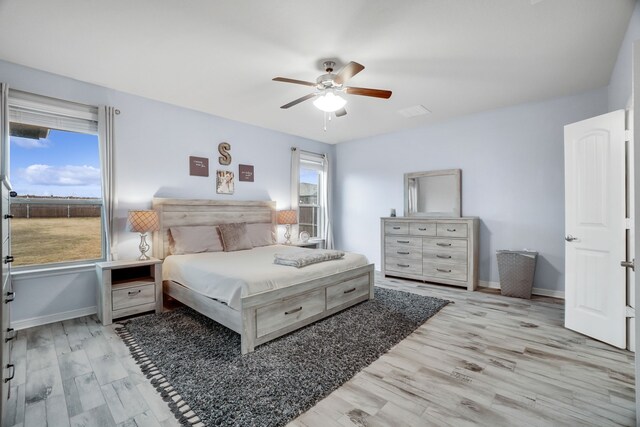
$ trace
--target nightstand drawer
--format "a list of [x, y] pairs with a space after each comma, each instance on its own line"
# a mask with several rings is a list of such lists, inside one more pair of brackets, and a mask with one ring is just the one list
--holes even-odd
[[148, 283], [142, 285], [123, 288], [123, 289], [112, 290], [112, 309], [117, 310], [155, 302], [155, 287], [154, 283]]

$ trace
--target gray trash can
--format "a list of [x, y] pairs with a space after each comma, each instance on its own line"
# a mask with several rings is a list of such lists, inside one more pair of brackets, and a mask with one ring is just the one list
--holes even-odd
[[530, 299], [532, 290], [536, 264], [537, 252], [501, 250], [497, 252], [497, 259], [500, 283], [501, 290], [501, 294], [506, 296]]

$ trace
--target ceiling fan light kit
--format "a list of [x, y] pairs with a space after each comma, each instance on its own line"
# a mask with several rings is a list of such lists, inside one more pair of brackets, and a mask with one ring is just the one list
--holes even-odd
[[312, 98], [316, 98], [313, 103], [316, 108], [326, 113], [335, 113], [337, 118], [348, 114], [344, 108], [347, 100], [335, 93], [340, 92], [347, 94], [387, 99], [392, 95], [392, 91], [375, 89], [344, 86], [345, 82], [363, 70], [364, 66], [353, 61], [344, 66], [337, 74], [333, 73], [335, 65], [335, 61], [325, 61], [323, 65], [327, 73], [320, 76], [316, 79], [316, 83], [281, 77], [277, 77], [273, 79], [275, 81], [315, 87], [317, 91], [297, 99], [282, 106], [279, 108], [286, 109]]
[[314, 106], [320, 110], [324, 112], [335, 112], [340, 109], [344, 107], [347, 102], [344, 98], [334, 94], [333, 91], [328, 91], [328, 92], [316, 98], [313, 102]]

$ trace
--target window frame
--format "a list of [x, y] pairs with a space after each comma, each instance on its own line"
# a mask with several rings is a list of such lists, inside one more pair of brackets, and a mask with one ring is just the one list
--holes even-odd
[[[323, 195], [326, 190], [324, 187], [324, 169], [325, 155], [312, 153], [301, 151], [300, 154], [298, 178], [297, 186], [298, 190], [298, 219], [300, 222], [300, 207], [306, 207], [317, 208], [318, 214], [318, 219], [316, 227], [317, 231], [317, 235], [311, 235], [310, 238], [320, 239], [323, 238], [321, 235], [324, 228], [324, 208], [322, 201], [327, 199]], [[318, 171], [318, 184], [317, 203], [315, 204], [300, 203], [301, 196], [300, 191], [301, 183], [300, 176], [303, 169]], [[310, 225], [313, 230], [314, 224], [305, 224], [303, 225]]]
[[[52, 120], [57, 124], [43, 122], [38, 125], [52, 129], [98, 136], [98, 154], [101, 158], [101, 143], [98, 130], [98, 107], [91, 106], [16, 90], [9, 89], [9, 131], [12, 123], [32, 124], [29, 120], [21, 121], [20, 114], [24, 112], [42, 117], [44, 121]], [[9, 203], [53, 206], [70, 205], [100, 206], [100, 216], [101, 258], [64, 261], [40, 264], [31, 264], [12, 267], [12, 272], [18, 273], [65, 269], [85, 266], [106, 260], [108, 251], [104, 218], [104, 204], [103, 195], [104, 189], [102, 161], [100, 167], [100, 176], [101, 196], [93, 199], [47, 198], [36, 198], [32, 199], [20, 198], [11, 198]], [[6, 142], [6, 147], [2, 147], [7, 156], [5, 158], [7, 175], [10, 180], [11, 172], [10, 163], [11, 136]], [[13, 244], [10, 237], [9, 245]]]

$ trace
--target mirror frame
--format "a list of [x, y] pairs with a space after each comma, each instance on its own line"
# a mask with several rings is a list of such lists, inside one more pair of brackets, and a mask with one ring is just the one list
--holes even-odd
[[[405, 216], [412, 217], [461, 217], [461, 169], [448, 169], [446, 170], [429, 171], [406, 173], [404, 175], [404, 208]], [[457, 191], [454, 197], [454, 208], [451, 212], [443, 213], [434, 213], [412, 212], [409, 211], [409, 179], [412, 179], [431, 176], [452, 176], [455, 182], [454, 184]]]

